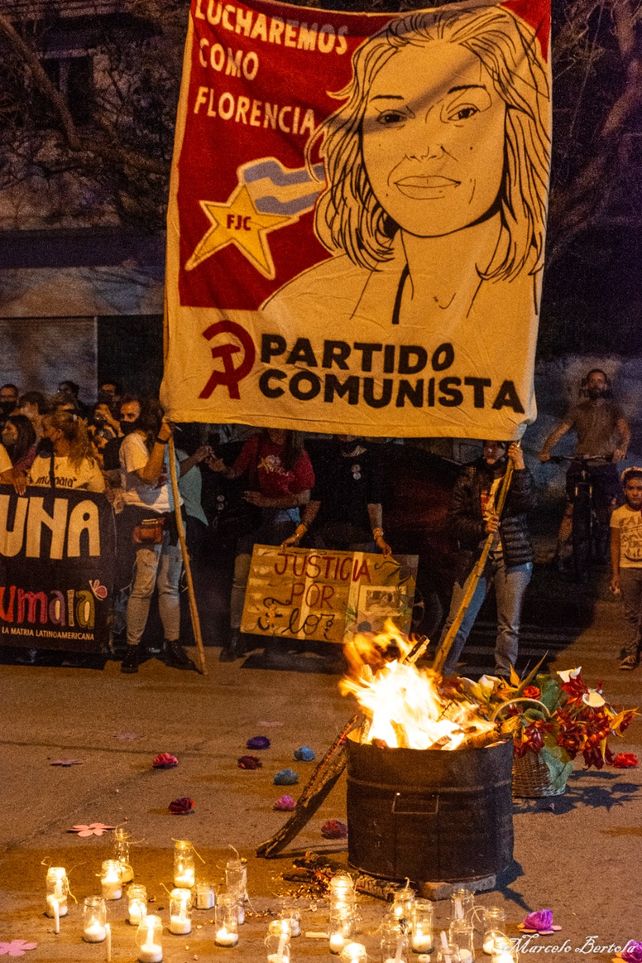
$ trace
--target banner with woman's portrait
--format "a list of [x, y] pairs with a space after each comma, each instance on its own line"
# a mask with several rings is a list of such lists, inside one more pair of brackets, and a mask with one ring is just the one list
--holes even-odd
[[502, 4], [470, 2], [391, 15], [330, 11], [261, 1], [192, 0], [176, 133], [168, 215], [166, 357], [163, 400], [174, 420], [232, 423], [376, 436], [445, 436], [515, 439], [535, 416], [533, 373], [543, 265], [550, 151], [549, 0], [509, 0]]

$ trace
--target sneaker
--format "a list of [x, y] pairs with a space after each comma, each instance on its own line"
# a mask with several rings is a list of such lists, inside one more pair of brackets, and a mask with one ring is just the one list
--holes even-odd
[[161, 657], [163, 662], [170, 667], [186, 670], [196, 670], [195, 664], [188, 656], [180, 642], [176, 641], [165, 641]]
[[128, 645], [125, 654], [122, 659], [120, 670], [122, 673], [129, 674], [137, 673], [139, 668], [139, 645]]
[[620, 662], [619, 667], [620, 670], [632, 670], [636, 668], [638, 664], [638, 658], [634, 655], [628, 655]]

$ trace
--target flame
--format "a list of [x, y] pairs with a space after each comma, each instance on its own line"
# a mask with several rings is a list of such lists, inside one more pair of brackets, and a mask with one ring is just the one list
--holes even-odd
[[497, 732], [495, 724], [483, 718], [476, 706], [455, 689], [446, 689], [440, 675], [429, 669], [419, 669], [412, 661], [413, 640], [399, 632], [394, 623], [388, 622], [383, 633], [360, 633], [346, 643], [344, 650], [348, 664], [348, 673], [339, 684], [343, 695], [351, 694], [355, 696], [368, 722], [360, 739], [366, 743], [374, 743], [394, 748], [454, 750], [458, 748], [485, 745], [496, 740]]

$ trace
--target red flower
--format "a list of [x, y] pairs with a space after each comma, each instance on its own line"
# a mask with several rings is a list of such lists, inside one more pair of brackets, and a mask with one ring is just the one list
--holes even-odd
[[154, 757], [152, 764], [153, 768], [170, 768], [178, 766], [178, 759], [173, 754], [163, 752]]
[[537, 699], [541, 696], [541, 691], [539, 687], [535, 685], [528, 685], [523, 691], [523, 696], [527, 698]]
[[263, 764], [259, 758], [251, 755], [245, 755], [238, 758], [237, 763], [239, 768], [247, 770], [254, 770], [262, 767]]
[[181, 797], [172, 801], [169, 805], [168, 809], [173, 814], [189, 814], [195, 810], [195, 801], [188, 797]]
[[612, 765], [617, 768], [633, 768], [638, 766], [639, 762], [637, 755], [633, 753], [621, 752], [615, 755], [612, 760]]
[[333, 819], [325, 821], [321, 828], [321, 834], [324, 838], [331, 839], [335, 839], [346, 838], [348, 833], [347, 826], [339, 820]]

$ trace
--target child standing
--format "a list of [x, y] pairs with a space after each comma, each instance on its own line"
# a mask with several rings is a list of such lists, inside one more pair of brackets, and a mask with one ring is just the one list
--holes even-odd
[[625, 469], [621, 476], [626, 502], [612, 512], [610, 523], [611, 592], [621, 594], [625, 621], [628, 630], [619, 667], [623, 671], [637, 668], [640, 656], [642, 617], [642, 466]]

